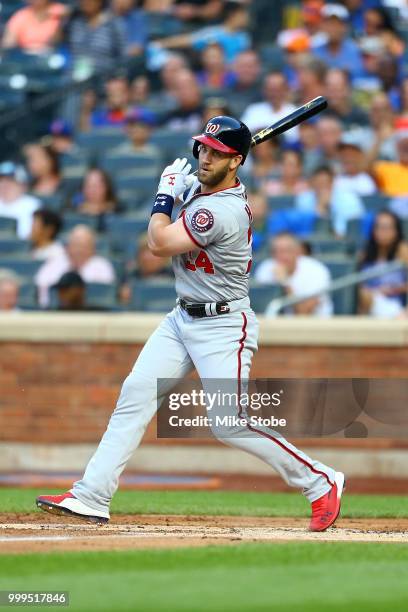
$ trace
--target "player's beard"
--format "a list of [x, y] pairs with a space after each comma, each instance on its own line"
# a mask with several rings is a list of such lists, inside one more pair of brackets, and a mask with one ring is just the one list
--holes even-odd
[[227, 176], [229, 172], [229, 160], [225, 166], [217, 171], [209, 172], [203, 172], [200, 167], [197, 172], [197, 177], [200, 183], [208, 187], [213, 187], [224, 181]]

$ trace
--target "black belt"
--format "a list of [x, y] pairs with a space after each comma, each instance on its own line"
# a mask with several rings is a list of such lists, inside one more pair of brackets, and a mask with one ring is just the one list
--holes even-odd
[[191, 316], [197, 318], [209, 317], [219, 315], [226, 314], [230, 312], [230, 308], [228, 302], [204, 303], [188, 303], [184, 300], [180, 298], [178, 302], [181, 308], [182, 308]]

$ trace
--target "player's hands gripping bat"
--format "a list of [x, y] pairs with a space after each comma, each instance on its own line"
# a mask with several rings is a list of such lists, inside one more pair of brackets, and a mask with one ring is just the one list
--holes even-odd
[[161, 176], [157, 192], [160, 194], [164, 194], [169, 195], [175, 199], [184, 192], [187, 187], [191, 184], [195, 177], [190, 178], [189, 174], [191, 169], [191, 164], [187, 162], [187, 158], [177, 158], [173, 163], [165, 168]]

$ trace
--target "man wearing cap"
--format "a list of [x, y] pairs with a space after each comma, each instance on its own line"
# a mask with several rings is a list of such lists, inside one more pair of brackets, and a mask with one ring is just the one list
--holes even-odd
[[51, 287], [57, 292], [57, 309], [67, 311], [105, 311], [106, 309], [100, 306], [94, 306], [86, 303], [86, 283], [78, 272], [74, 271], [68, 271], [62, 275], [58, 282]]
[[157, 123], [156, 115], [149, 109], [141, 107], [137, 107], [128, 111], [125, 117], [125, 131], [128, 139], [113, 149], [109, 154], [117, 156], [124, 155], [129, 156], [136, 155], [134, 156], [152, 157], [152, 163], [157, 162], [160, 158], [160, 151], [157, 146], [149, 142], [153, 128]]
[[0, 217], [14, 218], [17, 222], [17, 236], [22, 239], [27, 239], [30, 235], [33, 217], [33, 213], [40, 207], [40, 201], [36, 198], [27, 194], [26, 189], [28, 178], [24, 168], [10, 161], [0, 163]]
[[324, 44], [314, 50], [314, 55], [322, 60], [331, 68], [340, 68], [349, 70], [352, 78], [360, 76], [363, 72], [363, 67], [361, 53], [357, 45], [348, 35], [348, 23], [349, 13], [346, 7], [341, 4], [334, 3], [324, 5], [321, 12], [323, 18], [322, 29], [326, 34], [328, 40]]

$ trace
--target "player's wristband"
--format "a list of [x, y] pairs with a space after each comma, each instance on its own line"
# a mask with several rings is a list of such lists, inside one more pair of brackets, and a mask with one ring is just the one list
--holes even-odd
[[152, 210], [151, 215], [158, 213], [166, 214], [171, 218], [173, 208], [174, 204], [174, 197], [168, 194], [158, 193], [155, 200]]

